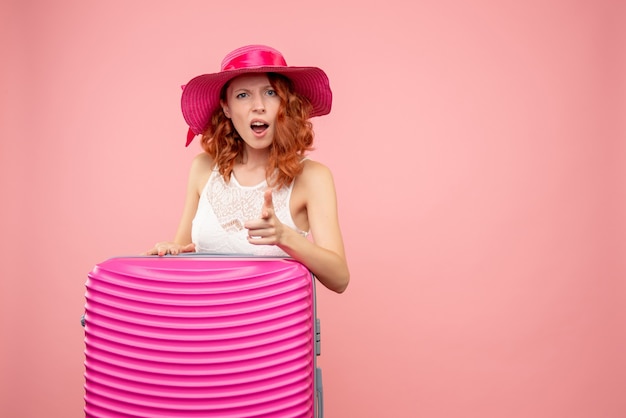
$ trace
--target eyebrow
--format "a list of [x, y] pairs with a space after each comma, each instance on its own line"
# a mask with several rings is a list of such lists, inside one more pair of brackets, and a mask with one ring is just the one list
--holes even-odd
[[[251, 90], [247, 88], [241, 87], [242, 88], [233, 89], [233, 93], [236, 92], [240, 92], [242, 91], [247, 92], [251, 91]], [[270, 84], [268, 84], [266, 85], [261, 87], [262, 90], [273, 89], [275, 88]]]

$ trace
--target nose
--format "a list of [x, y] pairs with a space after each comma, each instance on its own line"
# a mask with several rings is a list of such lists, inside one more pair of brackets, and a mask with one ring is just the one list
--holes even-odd
[[262, 95], [256, 95], [253, 104], [253, 110], [260, 113], [264, 113], [265, 112], [265, 108], [264, 99]]

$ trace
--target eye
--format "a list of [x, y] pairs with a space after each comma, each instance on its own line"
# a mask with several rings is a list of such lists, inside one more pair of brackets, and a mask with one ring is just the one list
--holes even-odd
[[270, 96], [277, 96], [277, 92], [276, 91], [272, 89], [268, 89], [266, 92], [267, 95]]
[[248, 93], [247, 92], [244, 92], [240, 93], [235, 96], [237, 99], [244, 98], [248, 96]]

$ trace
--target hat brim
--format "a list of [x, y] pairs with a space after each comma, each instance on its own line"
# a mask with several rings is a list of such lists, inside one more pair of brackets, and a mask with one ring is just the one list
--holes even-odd
[[239, 75], [251, 73], [276, 73], [284, 75], [292, 81], [295, 91], [308, 99], [312, 106], [310, 117], [321, 116], [330, 113], [332, 102], [332, 93], [327, 76], [324, 71], [316, 67], [303, 67], [264, 66], [224, 71], [218, 73], [206, 74], [198, 76], [189, 81], [184, 87], [181, 99], [182, 112], [185, 120], [194, 134], [201, 134], [206, 128], [214, 111], [218, 108], [221, 90], [226, 83]]

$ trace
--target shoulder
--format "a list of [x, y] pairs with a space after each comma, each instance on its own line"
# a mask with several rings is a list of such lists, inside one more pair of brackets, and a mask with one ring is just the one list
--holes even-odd
[[191, 163], [190, 174], [192, 176], [202, 176], [212, 171], [214, 164], [212, 157], [206, 152], [202, 152], [194, 157]]
[[331, 170], [325, 165], [316, 161], [307, 159], [302, 162], [303, 166], [302, 172], [296, 179], [294, 189], [298, 189], [306, 194], [310, 198], [323, 198], [328, 194], [334, 194], [334, 189], [335, 189], [333, 176]]
[[195, 156], [192, 161], [189, 176], [190, 185], [195, 188], [199, 191], [205, 185], [209, 178], [213, 168], [214, 164], [213, 160], [209, 154], [204, 152]]
[[332, 184], [332, 173], [330, 169], [325, 165], [319, 162], [307, 159], [302, 161], [303, 167], [302, 173], [298, 177], [299, 181], [309, 184], [316, 184], [320, 182], [325, 182], [330, 181]]
[[214, 162], [210, 155], [206, 152], [202, 152], [195, 156], [191, 164], [191, 168], [192, 170], [196, 169], [200, 169], [204, 170], [213, 168]]

